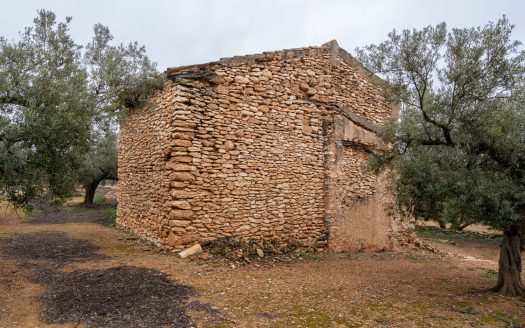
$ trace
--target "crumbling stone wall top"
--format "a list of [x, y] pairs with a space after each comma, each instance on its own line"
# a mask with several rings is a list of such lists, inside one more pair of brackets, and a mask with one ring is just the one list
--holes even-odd
[[204, 71], [222, 66], [227, 66], [231, 67], [241, 65], [256, 63], [258, 64], [277, 59], [285, 60], [296, 57], [314, 56], [323, 53], [328, 53], [334, 64], [338, 65], [338, 60], [342, 60], [347, 64], [363, 73], [380, 86], [386, 82], [369, 70], [344, 49], [339, 46], [336, 40], [332, 40], [320, 46], [316, 46], [269, 51], [258, 54], [252, 54], [241, 56], [237, 56], [220, 58], [219, 60], [201, 64], [188, 65], [168, 68], [165, 72], [168, 79], [174, 79], [188, 77], [186, 74], [191, 73], [195, 73]]

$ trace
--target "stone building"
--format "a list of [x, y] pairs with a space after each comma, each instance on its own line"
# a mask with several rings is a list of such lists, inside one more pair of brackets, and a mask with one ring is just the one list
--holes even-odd
[[120, 130], [118, 224], [170, 249], [179, 250], [194, 243], [226, 237], [273, 240], [283, 244], [293, 241], [327, 247], [332, 250], [389, 249], [395, 247], [399, 230], [397, 224], [386, 215], [385, 203], [388, 198], [382, 177], [375, 176], [362, 168], [368, 153], [382, 145], [373, 131], [390, 116], [395, 108], [382, 95], [381, 80], [368, 71], [333, 40], [323, 46], [285, 50], [223, 59], [211, 63], [173, 68], [166, 70], [167, 81], [162, 89], [153, 95], [148, 106], [132, 110]]

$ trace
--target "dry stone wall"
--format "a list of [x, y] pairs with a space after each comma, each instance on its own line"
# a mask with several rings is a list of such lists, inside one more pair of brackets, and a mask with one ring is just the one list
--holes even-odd
[[[337, 143], [345, 138], [360, 143], [369, 138], [370, 131], [336, 131], [337, 126], [334, 122], [344, 117], [336, 106], [344, 106], [371, 123], [382, 123], [391, 113], [391, 108], [371, 74], [351, 60], [348, 54], [332, 43], [326, 46], [282, 51], [227, 59], [212, 63], [167, 70], [169, 81], [153, 98], [151, 106], [133, 110], [123, 126], [120, 134], [118, 224], [129, 228], [166, 247], [177, 250], [196, 242], [226, 237], [275, 240], [281, 243], [296, 241], [308, 244], [325, 245], [332, 235], [342, 238], [345, 229], [335, 228], [343, 215], [348, 223], [353, 214], [343, 209], [347, 197], [365, 203], [377, 193], [377, 179], [362, 171], [361, 165], [365, 155], [354, 149], [344, 150], [343, 160], [337, 160], [333, 155], [339, 151]], [[329, 241], [338, 249], [344, 249], [348, 244]], [[357, 218], [354, 224], [359, 225], [363, 218]], [[384, 227], [369, 227], [376, 230]]]
[[327, 154], [327, 176], [326, 213], [330, 228], [330, 235], [329, 246], [333, 251], [380, 249], [392, 249], [396, 247], [399, 238], [405, 236], [399, 234], [400, 227], [397, 221], [388, 216], [388, 208], [391, 204], [392, 198], [387, 187], [387, 180], [385, 174], [378, 176], [366, 170], [367, 151], [380, 148], [384, 146], [376, 135], [358, 126], [346, 118], [336, 114], [334, 118], [332, 134], [328, 137], [333, 141], [329, 143]]

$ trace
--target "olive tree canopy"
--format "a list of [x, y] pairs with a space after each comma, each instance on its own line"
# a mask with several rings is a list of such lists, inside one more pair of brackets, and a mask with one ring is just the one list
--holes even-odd
[[525, 247], [525, 109], [524, 102], [525, 54], [520, 48], [521, 43], [512, 39], [513, 25], [504, 17], [497, 22], [474, 28], [448, 29], [444, 23], [417, 30], [392, 31], [385, 42], [358, 50], [358, 56], [368, 68], [386, 79], [385, 90], [391, 99], [402, 104], [400, 115], [382, 130], [383, 138], [393, 146], [370, 160], [377, 166], [387, 165], [395, 169], [395, 190], [399, 212], [425, 219], [435, 219], [458, 225], [478, 222], [503, 230], [504, 234], [500, 256], [499, 278], [495, 290], [507, 295], [525, 295], [525, 287], [521, 279], [521, 252]]
[[107, 28], [101, 25], [95, 25], [93, 39], [85, 48], [74, 42], [69, 33], [70, 16], [63, 22], [57, 22], [54, 13], [41, 9], [34, 21], [34, 26], [26, 28], [19, 40], [9, 41], [0, 37], [0, 196], [19, 207], [30, 208], [36, 200], [59, 201], [70, 196], [78, 182], [86, 180], [86, 164], [89, 158], [93, 158], [101, 135], [117, 132], [118, 118], [122, 116], [127, 108], [139, 105], [147, 98], [148, 92], [160, 85], [162, 81], [157, 72], [155, 64], [148, 59], [144, 48], [136, 43], [115, 46], [111, 44], [112, 36]]

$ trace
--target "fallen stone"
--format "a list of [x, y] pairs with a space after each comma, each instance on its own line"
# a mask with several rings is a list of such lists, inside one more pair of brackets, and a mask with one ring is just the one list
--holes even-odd
[[186, 258], [186, 257], [201, 253], [202, 253], [202, 248], [200, 244], [196, 244], [186, 249], [179, 253], [179, 256], [182, 258]]

